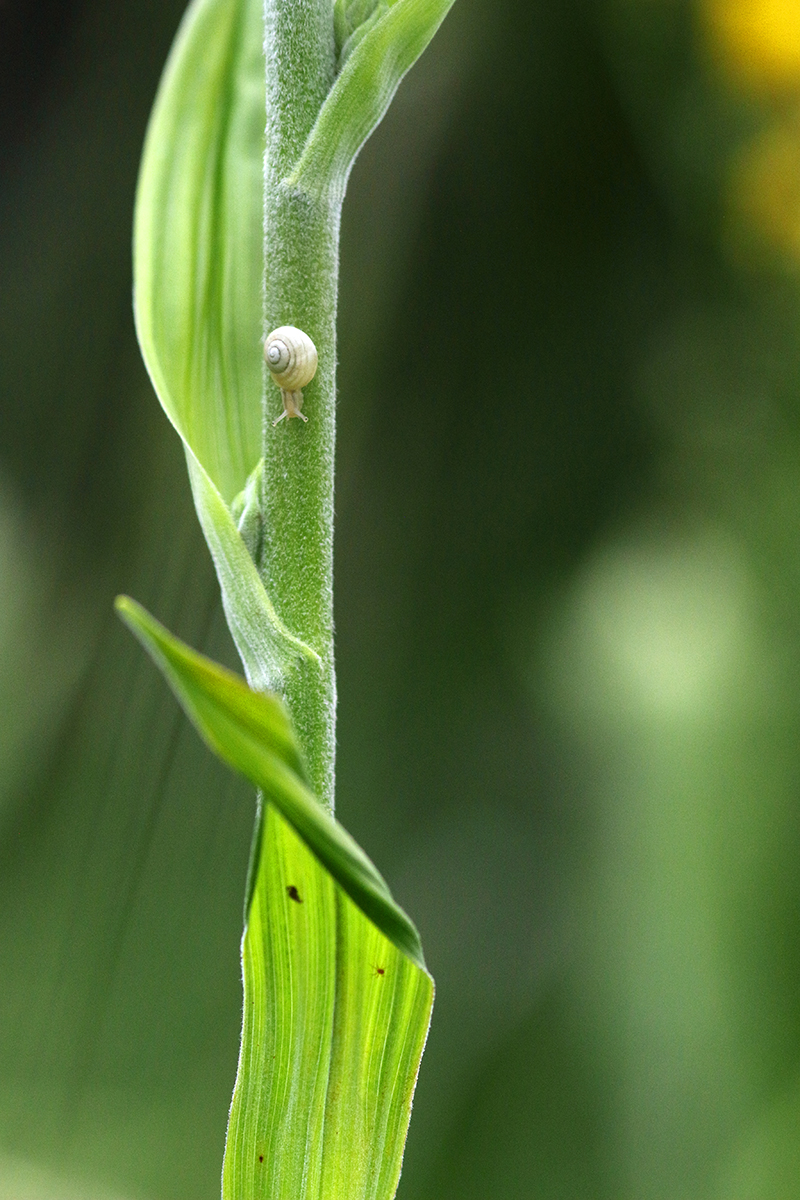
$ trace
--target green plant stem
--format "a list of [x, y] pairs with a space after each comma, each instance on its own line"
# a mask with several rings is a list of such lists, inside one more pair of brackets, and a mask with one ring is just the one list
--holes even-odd
[[332, 590], [333, 554], [333, 485], [335, 434], [335, 334], [340, 203], [288, 186], [283, 182], [294, 167], [334, 78], [335, 62], [332, 0], [265, 0], [265, 24], [267, 133], [265, 163], [265, 332], [284, 323], [299, 326], [313, 338], [320, 362], [314, 380], [304, 389], [307, 424], [297, 419], [272, 423], [282, 410], [279, 390], [268, 380], [265, 396], [263, 493], [264, 538], [259, 570], [277, 611], [289, 629], [318, 651], [322, 666], [301, 662], [284, 677], [284, 694], [297, 729], [315, 794], [332, 810], [334, 797], [335, 705]]

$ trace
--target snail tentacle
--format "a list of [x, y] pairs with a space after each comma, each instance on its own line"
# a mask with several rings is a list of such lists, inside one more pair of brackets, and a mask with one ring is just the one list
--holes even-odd
[[264, 357], [273, 380], [280, 389], [284, 405], [284, 413], [272, 424], [276, 425], [284, 418], [300, 417], [304, 422], [308, 419], [300, 411], [303, 401], [302, 388], [311, 382], [316, 372], [318, 359], [316, 348], [310, 337], [301, 330], [293, 326], [281, 326], [271, 332], [264, 341]]
[[298, 417], [306, 423], [309, 419], [300, 411], [303, 403], [303, 395], [302, 391], [290, 392], [281, 388], [281, 394], [284, 406], [284, 410], [277, 419], [273, 422], [273, 427], [285, 418]]

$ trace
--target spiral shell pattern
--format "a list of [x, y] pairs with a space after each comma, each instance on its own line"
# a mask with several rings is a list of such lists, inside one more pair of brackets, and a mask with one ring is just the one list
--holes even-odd
[[274, 381], [284, 392], [298, 392], [311, 381], [316, 373], [318, 360], [316, 347], [310, 337], [301, 330], [293, 326], [281, 326], [271, 332], [267, 337], [264, 344], [264, 357]]

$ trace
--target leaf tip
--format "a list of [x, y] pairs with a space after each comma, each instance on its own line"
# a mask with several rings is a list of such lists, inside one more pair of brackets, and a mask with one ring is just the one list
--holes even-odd
[[171, 637], [167, 630], [139, 602], [124, 594], [119, 594], [114, 601], [114, 608], [118, 616], [163, 670], [169, 658], [167, 651]]
[[124, 594], [116, 595], [113, 603], [114, 611], [127, 626], [133, 630], [138, 623], [141, 617], [141, 606], [129, 596]]
[[115, 597], [113, 606], [118, 615], [123, 619], [126, 619], [132, 609], [137, 603], [125, 594], [120, 594]]
[[143, 606], [126, 594], [120, 594], [114, 598], [114, 609], [117, 614], [133, 633], [141, 638], [141, 634], [154, 620]]

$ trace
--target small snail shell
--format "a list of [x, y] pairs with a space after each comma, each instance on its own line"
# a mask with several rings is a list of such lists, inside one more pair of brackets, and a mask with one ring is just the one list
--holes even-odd
[[299, 391], [312, 380], [316, 372], [318, 360], [316, 347], [310, 337], [301, 330], [292, 326], [282, 326], [269, 333], [264, 344], [264, 354], [267, 365], [275, 381], [281, 389], [291, 392]]
[[318, 360], [316, 348], [311, 338], [301, 330], [293, 326], [282, 326], [269, 333], [264, 344], [264, 358], [274, 381], [281, 390], [285, 410], [274, 424], [285, 418], [298, 417], [307, 420], [300, 411], [303, 401], [302, 388], [312, 380], [316, 372]]

